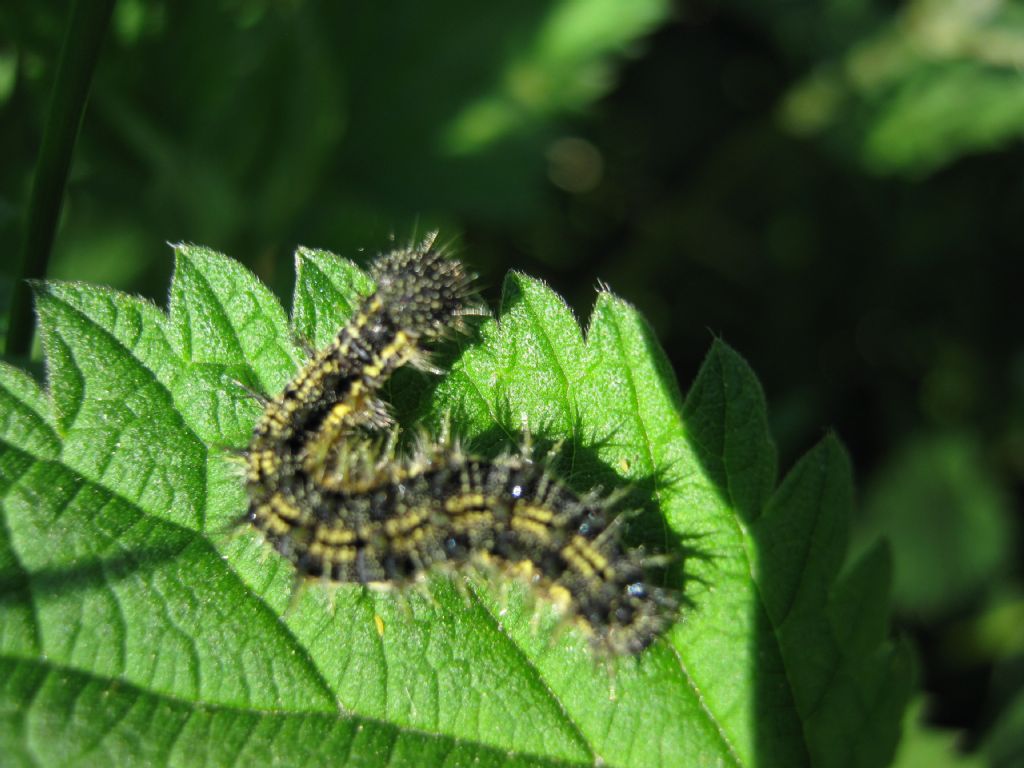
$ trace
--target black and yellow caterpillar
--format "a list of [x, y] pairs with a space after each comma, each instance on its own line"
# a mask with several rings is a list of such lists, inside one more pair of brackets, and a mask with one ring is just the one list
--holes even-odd
[[637, 654], [657, 638], [674, 619], [680, 604], [676, 592], [649, 583], [645, 555], [622, 544], [620, 518], [598, 494], [579, 495], [523, 452], [488, 460], [470, 455], [451, 439], [428, 441], [407, 457], [380, 447], [392, 424], [378, 393], [394, 371], [407, 364], [426, 365], [429, 344], [461, 324], [461, 317], [472, 312], [471, 279], [459, 262], [446, 257], [430, 238], [418, 246], [397, 250], [378, 259], [371, 270], [378, 289], [362, 301], [351, 318], [266, 407], [257, 423], [246, 455], [249, 508], [247, 518], [302, 575], [335, 582], [402, 586], [420, 579], [429, 569], [492, 562], [531, 572], [534, 581], [589, 633], [596, 648], [613, 653]]

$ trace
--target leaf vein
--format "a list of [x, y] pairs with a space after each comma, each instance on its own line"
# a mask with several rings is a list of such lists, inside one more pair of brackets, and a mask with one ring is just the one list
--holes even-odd
[[508, 646], [519, 658], [527, 669], [532, 673], [535, 680], [539, 685], [541, 689], [550, 699], [554, 703], [582, 747], [594, 762], [600, 760], [592, 745], [584, 734], [581, 727], [571, 716], [562, 700], [549, 685], [539, 669], [525, 653], [522, 648], [511, 639], [498, 620], [474, 591], [470, 589], [467, 594], [482, 608], [481, 614], [488, 619], [496, 633], [507, 640]]

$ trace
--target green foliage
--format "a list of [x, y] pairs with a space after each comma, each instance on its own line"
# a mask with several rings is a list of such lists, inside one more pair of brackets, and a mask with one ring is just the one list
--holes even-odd
[[893, 600], [901, 612], [922, 617], [950, 611], [982, 596], [1009, 563], [1013, 530], [1011, 514], [1001, 488], [988, 472], [979, 446], [966, 435], [953, 434], [912, 440], [898, 452], [870, 486], [865, 501], [865, 515], [859, 538], [866, 543], [883, 536], [892, 544], [898, 565], [894, 578]]
[[[518, 440], [525, 422], [539, 439], [564, 440], [558, 454], [568, 482], [585, 487], [602, 478], [640, 491], [659, 543], [686, 554], [683, 585], [690, 605], [676, 627], [638, 659], [616, 659], [614, 674], [596, 664], [584, 639], [528, 599], [521, 584], [469, 580], [464, 593], [441, 577], [404, 601], [354, 586], [304, 590], [290, 611], [291, 568], [250, 534], [223, 533], [246, 505], [242, 483], [218, 446], [244, 446], [259, 410], [230, 379], [274, 393], [292, 375], [300, 357], [284, 312], [271, 293], [238, 264], [203, 248], [179, 245], [168, 313], [125, 294], [63, 282], [38, 286], [38, 308], [48, 369], [48, 392], [15, 368], [0, 367], [0, 582], [0, 750], [15, 764], [273, 764], [447, 765], [884, 765], [892, 753], [910, 681], [907, 654], [887, 641], [888, 556], [877, 548], [844, 573], [852, 485], [847, 457], [835, 439], [827, 436], [775, 487], [775, 458], [760, 387], [744, 360], [717, 340], [684, 401], [652, 332], [632, 307], [609, 293], [600, 293], [585, 336], [563, 302], [541, 283], [518, 274], [506, 279], [500, 312], [457, 350], [448, 375], [429, 385], [396, 378], [394, 399], [429, 421], [448, 412], [477, 448], [485, 452]], [[299, 249], [292, 327], [320, 344], [370, 286], [364, 273], [328, 253]]]
[[1024, 90], [1020, 86], [1020, 68], [1024, 61], [1024, 9], [1012, 2], [975, 3], [951, 0], [915, 0], [854, 42], [839, 60], [827, 59], [788, 95], [783, 112], [785, 123], [797, 134], [824, 134], [836, 145], [875, 172], [921, 175], [935, 170], [966, 154], [992, 150], [1009, 143], [1024, 132]]
[[[92, 131], [85, 130], [79, 144], [64, 230], [76, 246], [66, 251], [58, 241], [51, 275], [101, 281], [113, 276], [120, 285], [145, 282], [147, 267], [160, 262], [160, 241], [185, 238], [257, 253], [270, 243], [282, 257], [299, 237], [355, 248], [397, 229], [404, 234], [418, 222], [449, 222], [468, 215], [516, 221], [538, 211], [544, 198], [546, 146], [562, 132], [557, 122], [587, 106], [611, 88], [617, 64], [670, 12], [668, 0], [588, 0], [467, 2], [463, 0], [403, 6], [401, 14], [382, 4], [282, 3], [188, 0], [170, 7], [144, 0], [117, 3], [111, 36], [93, 86], [89, 109]], [[62, 8], [26, 6], [0, 9], [0, 41], [12, 29], [18, 56], [37, 65], [13, 70], [25, 91], [47, 87], [47, 44], [64, 22]], [[22, 160], [0, 168], [0, 238], [15, 241], [17, 218], [4, 219], [4, 206], [16, 208], [36, 150], [30, 138], [40, 122], [33, 104], [10, 100], [0, 136]], [[89, 213], [98, 202], [106, 213], [97, 220]], [[116, 173], [119, 183], [108, 186], [101, 176]], [[146, 286], [154, 296], [164, 276]]]
[[1020, 765], [1024, 758], [1024, 694], [1019, 690], [1012, 700], [1008, 702], [993, 727], [985, 742], [985, 752], [992, 768], [1012, 768]]
[[956, 748], [956, 734], [929, 728], [923, 723], [925, 706], [923, 699], [915, 699], [908, 708], [905, 715], [904, 728], [900, 746], [893, 764], [894, 768], [982, 768], [986, 763], [977, 755], [962, 755]]

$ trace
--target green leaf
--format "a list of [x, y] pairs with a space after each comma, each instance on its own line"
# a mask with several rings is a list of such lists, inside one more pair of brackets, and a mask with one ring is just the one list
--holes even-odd
[[858, 546], [883, 536], [892, 544], [898, 566], [894, 575], [893, 596], [897, 608], [905, 614], [927, 617], [950, 612], [963, 605], [976, 604], [997, 583], [1012, 561], [1013, 509], [997, 478], [993, 477], [978, 439], [969, 433], [951, 432], [914, 436], [898, 446], [865, 493], [864, 516], [859, 532]]
[[237, 263], [199, 247], [179, 246], [168, 314], [136, 298], [79, 285], [49, 284], [38, 288], [38, 306], [48, 365], [48, 393], [15, 369], [0, 367], [0, 582], [0, 749], [17, 764], [308, 764], [314, 760], [346, 765], [883, 765], [892, 755], [909, 684], [907, 659], [887, 641], [888, 557], [877, 549], [843, 575], [852, 492], [848, 463], [835, 438], [825, 438], [775, 490], [776, 462], [760, 386], [743, 359], [716, 340], [685, 401], [652, 332], [634, 308], [607, 292], [600, 293], [585, 335], [562, 300], [537, 281], [514, 273], [505, 282], [500, 311], [448, 351], [450, 372], [437, 380], [403, 370], [390, 391], [400, 416], [436, 425], [446, 418], [483, 454], [496, 452], [531, 437], [575, 488], [624, 488], [641, 513], [629, 536], [684, 557], [669, 574], [689, 602], [679, 623], [640, 657], [596, 662], [585, 639], [516, 581], [438, 576], [410, 595], [372, 593], [356, 585], [305, 588], [292, 599], [292, 568], [248, 530], [229, 532], [247, 503], [242, 483], [223, 448], [244, 445], [260, 410], [244, 387], [275, 392], [293, 375], [300, 356], [292, 334], [322, 345], [372, 285], [362, 272], [328, 253], [299, 249], [291, 329], [276, 299]]
[[[992, 152], [1010, 144], [1024, 132], [1024, 92], [1019, 86], [1020, 51], [1024, 36], [1024, 13], [1018, 3], [999, 3], [981, 12], [973, 5], [928, 0], [912, 0], [887, 19], [880, 19], [836, 61], [825, 61], [791, 89], [782, 103], [782, 122], [796, 134], [823, 134], [836, 148], [856, 157], [870, 172], [918, 177], [936, 172], [964, 155]], [[794, 8], [794, 14], [806, 23], [811, 16], [809, 8]], [[830, 57], [838, 47], [834, 45], [821, 50]], [[850, 4], [839, 3], [844, 11]]]
[[923, 698], [916, 698], [906, 710], [903, 737], [893, 765], [897, 768], [920, 768], [924, 766], [931, 768], [980, 768], [989, 764], [978, 754], [963, 754], [957, 747], [956, 743], [960, 734], [955, 732], [928, 726], [924, 718], [926, 706]]
[[982, 749], [988, 758], [988, 764], [994, 768], [1010, 768], [1021, 763], [1024, 758], [1024, 688], [1020, 688], [1002, 709], [995, 723], [986, 738]]
[[510, 56], [487, 92], [463, 107], [444, 129], [441, 146], [456, 156], [479, 152], [501, 141], [540, 127], [541, 120], [558, 113], [583, 107], [608, 90], [614, 71], [611, 55], [627, 50], [667, 16], [671, 6], [663, 0], [637, 0], [626, 5], [611, 0], [564, 0], [549, 5], [547, 14], [536, 20], [536, 30], [529, 41]]

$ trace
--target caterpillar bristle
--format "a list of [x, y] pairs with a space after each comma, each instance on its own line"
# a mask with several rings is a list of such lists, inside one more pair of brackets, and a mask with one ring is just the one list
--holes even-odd
[[225, 459], [234, 463], [239, 463], [243, 465], [248, 461], [249, 455], [249, 449], [225, 444], [215, 443], [210, 446], [220, 453]]
[[265, 407], [269, 401], [269, 397], [263, 393], [252, 388], [239, 379], [232, 377], [227, 377], [227, 380], [235, 387], [240, 390], [249, 398], [258, 403], [261, 407]]
[[411, 367], [424, 373], [436, 376], [442, 376], [446, 371], [435, 363], [433, 356], [429, 352], [423, 351], [418, 351], [411, 356], [408, 363]]
[[306, 360], [313, 358], [317, 351], [313, 340], [304, 334], [297, 332], [293, 332], [293, 343], [301, 349]]

